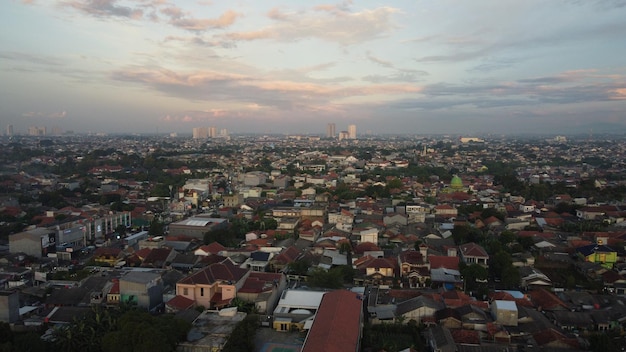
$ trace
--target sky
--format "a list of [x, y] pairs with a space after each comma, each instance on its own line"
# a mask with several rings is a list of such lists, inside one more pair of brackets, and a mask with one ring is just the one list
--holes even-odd
[[138, 133], [190, 133], [194, 127], [214, 127], [234, 133], [325, 133], [327, 123], [335, 123], [337, 131], [347, 130], [347, 125], [356, 124], [358, 134], [480, 134], [626, 132], [626, 0], [404, 0], [400, 1], [192, 0], [1, 0], [0, 5], [0, 123], [13, 125], [15, 132], [24, 134], [31, 125], [77, 132]]

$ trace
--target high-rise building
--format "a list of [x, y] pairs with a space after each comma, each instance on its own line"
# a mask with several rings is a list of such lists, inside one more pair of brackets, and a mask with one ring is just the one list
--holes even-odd
[[6, 135], [9, 136], [13, 136], [14, 134], [13, 125], [10, 124], [6, 126]]
[[210, 128], [209, 126], [209, 137], [212, 138], [218, 137], [217, 136], [217, 130], [215, 126], [211, 126]]
[[33, 136], [44, 136], [47, 134], [46, 127], [32, 126], [30, 126], [28, 130], [28, 135]]
[[206, 127], [194, 127], [193, 130], [193, 138], [196, 139], [204, 139], [208, 138], [209, 134], [209, 129]]
[[336, 128], [336, 127], [335, 123], [328, 123], [327, 127], [326, 136], [328, 138], [335, 138]]
[[352, 124], [348, 126], [348, 138], [351, 139], [357, 139], [356, 125]]

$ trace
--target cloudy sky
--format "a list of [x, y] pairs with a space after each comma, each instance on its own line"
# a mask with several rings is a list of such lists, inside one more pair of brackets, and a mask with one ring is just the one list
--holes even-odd
[[0, 121], [22, 133], [30, 126], [58, 127], [79, 132], [191, 132], [193, 127], [212, 126], [236, 132], [283, 133], [324, 133], [327, 123], [334, 122], [339, 132], [356, 123], [359, 133], [378, 133], [567, 133], [591, 130], [626, 131], [626, 0], [451, 0], [345, 1], [341, 2], [281, 0], [2, 0], [0, 4]]

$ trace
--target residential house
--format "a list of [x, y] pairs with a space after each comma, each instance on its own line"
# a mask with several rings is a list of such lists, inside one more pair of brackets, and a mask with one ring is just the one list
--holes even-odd
[[612, 269], [614, 265], [617, 261], [617, 252], [611, 248], [605, 245], [601, 244], [591, 244], [586, 246], [580, 247], [576, 249], [576, 253], [586, 261], [588, 262], [599, 263], [604, 267], [608, 269]]
[[364, 256], [355, 261], [354, 265], [361, 275], [360, 279], [355, 277], [355, 281], [363, 284], [382, 285], [390, 285], [394, 284], [397, 270], [397, 259], [393, 258], [376, 258], [369, 256]]
[[520, 274], [520, 281], [521, 287], [524, 287], [525, 289], [546, 288], [550, 288], [553, 284], [549, 277], [544, 274], [540, 270], [533, 267], [523, 266], [518, 269]]
[[409, 287], [413, 288], [416, 287], [424, 287], [427, 279], [430, 279], [429, 270], [429, 265], [426, 261], [424, 256], [420, 251], [408, 250], [400, 253], [398, 257], [398, 264], [400, 268], [400, 272], [401, 278], [408, 282]]
[[443, 304], [434, 300], [433, 299], [422, 295], [417, 297], [406, 300], [396, 304], [395, 313], [396, 318], [401, 317], [407, 322], [414, 319], [418, 324], [422, 323], [425, 318], [428, 319], [434, 317], [436, 312], [444, 308]]
[[243, 285], [250, 272], [249, 270], [236, 267], [229, 259], [222, 262], [213, 264], [180, 280], [176, 285], [176, 294], [190, 299], [195, 301], [197, 306], [202, 306], [208, 308], [217, 308], [227, 306], [236, 296], [237, 292]]
[[270, 252], [260, 251], [256, 251], [251, 253], [249, 258], [241, 265], [242, 268], [251, 269], [249, 270], [260, 272], [264, 272], [268, 266], [270, 261], [274, 254]]
[[280, 295], [286, 287], [286, 279], [284, 275], [280, 273], [273, 273], [251, 272], [241, 288], [237, 292], [237, 297], [245, 301], [254, 303], [257, 311], [262, 314], [273, 311], [279, 299]]
[[478, 264], [484, 267], [488, 266], [489, 255], [483, 247], [475, 243], [471, 242], [459, 246], [459, 253], [462, 261], [468, 265], [474, 264]]
[[492, 315], [497, 323], [501, 325], [508, 326], [518, 326], [518, 311], [516, 303], [514, 301], [498, 300], [494, 300], [491, 304], [491, 311]]
[[169, 265], [176, 256], [177, 252], [170, 248], [165, 247], [161, 248], [155, 248], [150, 251], [143, 261], [141, 265], [142, 267], [157, 268], [164, 268]]
[[300, 256], [302, 252], [295, 246], [291, 246], [281, 251], [279, 254], [270, 259], [269, 267], [271, 271], [276, 272], [280, 272], [284, 270], [288, 265], [296, 260]]
[[122, 302], [135, 304], [139, 307], [151, 310], [157, 308], [163, 301], [163, 282], [160, 273], [140, 271], [131, 271], [119, 279], [120, 295], [120, 301]]
[[359, 243], [368, 242], [376, 244], [378, 243], [378, 238], [379, 232], [378, 228], [374, 227], [363, 228], [353, 229], [351, 238], [358, 244]]

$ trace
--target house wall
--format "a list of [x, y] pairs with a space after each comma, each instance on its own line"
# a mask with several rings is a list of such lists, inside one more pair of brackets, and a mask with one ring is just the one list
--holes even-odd
[[435, 309], [428, 307], [421, 307], [419, 308], [414, 310], [406, 313], [401, 316], [405, 318], [405, 321], [409, 321], [412, 319], [416, 321], [419, 324], [423, 318], [428, 317], [433, 317], [436, 311]]
[[19, 306], [20, 308], [19, 299], [19, 295], [17, 291], [0, 291], [0, 321], [10, 323], [14, 323], [19, 320]]
[[366, 276], [370, 276], [374, 274], [379, 273], [384, 276], [388, 277], [392, 277], [394, 276], [394, 272], [392, 268], [378, 268], [378, 270], [375, 269], [377, 268], [366, 268]]

